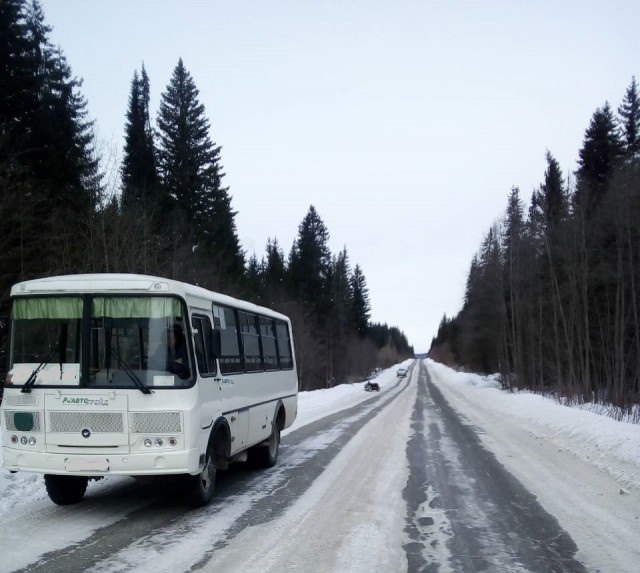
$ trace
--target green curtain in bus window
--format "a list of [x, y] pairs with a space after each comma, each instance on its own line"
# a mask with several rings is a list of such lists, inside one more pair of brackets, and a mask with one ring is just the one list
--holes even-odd
[[82, 299], [74, 297], [40, 297], [34, 298], [14, 299], [12, 310], [12, 316], [13, 320], [29, 319], [80, 319], [82, 316]]
[[95, 297], [92, 301], [92, 317], [100, 317], [104, 316], [114, 318], [162, 318], [169, 317], [173, 318], [182, 316], [182, 307], [179, 300], [171, 297]]

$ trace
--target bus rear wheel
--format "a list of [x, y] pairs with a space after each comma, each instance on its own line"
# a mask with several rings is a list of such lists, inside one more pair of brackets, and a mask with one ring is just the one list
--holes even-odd
[[73, 476], [45, 474], [44, 477], [46, 489], [51, 500], [56, 504], [61, 506], [74, 504], [80, 502], [83, 498], [87, 488], [88, 478], [84, 476]]
[[248, 450], [248, 460], [251, 466], [255, 468], [265, 469], [273, 467], [276, 464], [278, 456], [280, 441], [280, 431], [275, 422], [272, 425], [272, 431], [267, 441], [263, 443], [253, 447]]
[[185, 475], [185, 486], [184, 493], [186, 501], [193, 507], [201, 507], [208, 504], [211, 500], [213, 496], [216, 477], [216, 466], [211, 445], [207, 448], [204, 467], [198, 475]]

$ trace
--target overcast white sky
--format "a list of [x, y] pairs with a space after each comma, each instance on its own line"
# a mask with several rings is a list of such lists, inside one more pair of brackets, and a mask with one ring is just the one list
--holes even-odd
[[330, 247], [335, 254], [346, 245], [352, 265], [361, 264], [369, 286], [373, 320], [400, 326], [418, 352], [427, 350], [445, 311], [450, 317], [460, 310], [468, 266], [488, 227], [502, 214], [512, 185], [519, 186], [526, 201], [544, 176], [546, 148], [556, 156], [566, 174], [575, 170], [578, 151], [592, 113], [608, 99], [616, 110], [633, 75], [640, 79], [640, 1], [569, 1], [293, 0], [247, 1], [235, 0], [41, 0], [53, 41], [63, 48], [75, 75], [84, 79], [83, 91], [104, 144], [122, 151], [124, 119], [132, 74], [144, 62], [151, 80], [153, 119], [179, 56], [192, 74], [212, 127], [211, 138], [220, 146], [243, 249], [262, 257], [267, 238], [276, 236], [288, 254], [299, 224], [313, 203], [331, 233]]

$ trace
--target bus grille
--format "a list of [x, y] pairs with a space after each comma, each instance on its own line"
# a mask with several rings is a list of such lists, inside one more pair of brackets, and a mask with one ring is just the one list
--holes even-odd
[[181, 433], [181, 425], [180, 412], [139, 412], [137, 413], [132, 413], [130, 419], [131, 433]]
[[[40, 412], [28, 412], [26, 413], [9, 411], [5, 411], [5, 417], [6, 427], [8, 431], [28, 431], [39, 432], [41, 431], [40, 416]], [[17, 416], [29, 416], [29, 420], [32, 424], [30, 428], [17, 427], [22, 425], [20, 424], [16, 425], [15, 418]]]
[[5, 402], [7, 406], [36, 406], [38, 403], [38, 396], [31, 394], [9, 394], [4, 397]]
[[112, 412], [54, 412], [50, 413], [49, 419], [51, 431], [58, 433], [75, 433], [87, 428], [96, 433], [122, 433], [124, 429], [122, 413]]

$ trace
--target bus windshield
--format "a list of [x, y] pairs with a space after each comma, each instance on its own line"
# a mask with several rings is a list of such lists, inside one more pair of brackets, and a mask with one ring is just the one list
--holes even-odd
[[[11, 370], [7, 383], [22, 385], [31, 377], [30, 385], [104, 387], [137, 387], [143, 391], [150, 387], [189, 387], [193, 382], [187, 321], [182, 304], [178, 298], [163, 296], [104, 296], [62, 297], [15, 298], [12, 309], [12, 335]], [[90, 311], [85, 313], [84, 304], [90, 304]], [[85, 364], [82, 356], [89, 356]], [[38, 369], [36, 377], [31, 376]]]

